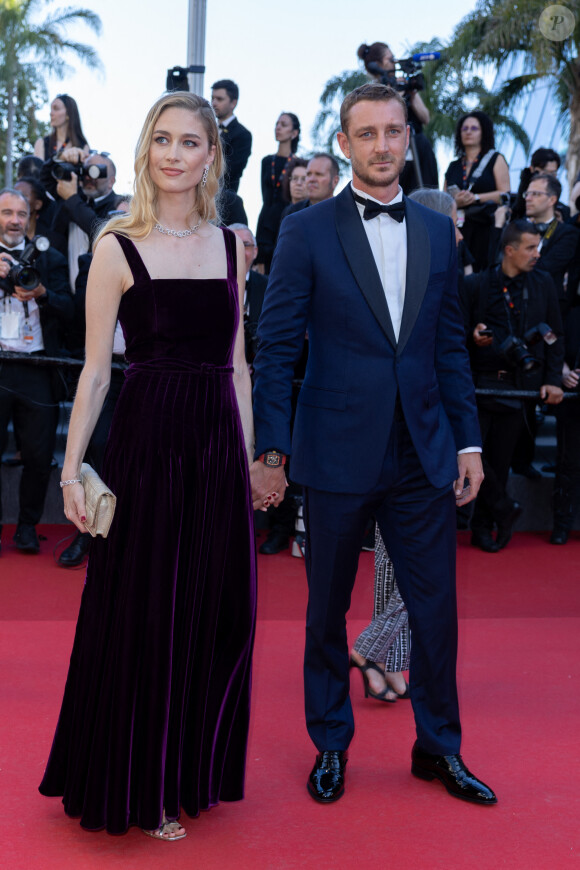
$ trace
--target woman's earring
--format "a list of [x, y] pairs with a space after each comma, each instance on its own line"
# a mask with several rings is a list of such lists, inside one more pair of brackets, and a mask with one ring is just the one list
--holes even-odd
[[204, 169], [201, 181], [201, 187], [205, 187], [207, 180], [209, 172], [209, 167], [207, 164], [204, 168]]

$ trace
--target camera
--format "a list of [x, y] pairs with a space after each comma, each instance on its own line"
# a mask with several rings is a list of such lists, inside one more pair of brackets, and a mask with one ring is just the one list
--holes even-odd
[[16, 286], [22, 287], [26, 291], [34, 290], [41, 282], [41, 276], [37, 269], [32, 265], [38, 256], [50, 247], [50, 242], [45, 236], [35, 236], [25, 247], [20, 258], [19, 262], [13, 265], [10, 270], [4, 281], [6, 288], [5, 292], [9, 295], [13, 294]]
[[378, 75], [382, 84], [389, 86], [398, 91], [406, 98], [414, 91], [420, 91], [425, 89], [425, 81], [423, 76], [420, 72], [421, 68], [421, 64], [411, 57], [409, 59], [397, 60], [393, 62], [399, 67], [403, 80], [400, 81], [395, 70], [390, 71], [386, 70], [379, 64], [375, 62], [368, 63], [367, 68], [369, 71]]
[[517, 194], [509, 192], [502, 192], [500, 195], [500, 204], [503, 206], [507, 206], [512, 211], [517, 201]]
[[92, 164], [89, 166], [85, 166], [79, 163], [74, 163], [59, 161], [53, 158], [51, 162], [50, 172], [53, 178], [57, 181], [63, 180], [70, 181], [74, 172], [81, 180], [88, 178], [95, 180], [107, 177], [107, 164]]
[[549, 325], [542, 322], [532, 327], [525, 332], [523, 339], [512, 335], [508, 336], [500, 346], [500, 350], [509, 362], [526, 372], [540, 367], [543, 363], [529, 352], [529, 347], [534, 345], [543, 340], [546, 344], [550, 345], [557, 341], [557, 337]]

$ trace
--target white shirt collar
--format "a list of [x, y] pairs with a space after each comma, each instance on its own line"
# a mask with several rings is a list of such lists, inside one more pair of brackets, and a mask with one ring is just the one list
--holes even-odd
[[[354, 192], [360, 196], [381, 204], [384, 205], [394, 203], [401, 202], [403, 198], [403, 193], [402, 188], [398, 185], [398, 191], [394, 198], [387, 203], [386, 203], [376, 198], [364, 191], [360, 190], [356, 188], [353, 182], [351, 182], [351, 187]], [[357, 203], [361, 209], [365, 207]]]

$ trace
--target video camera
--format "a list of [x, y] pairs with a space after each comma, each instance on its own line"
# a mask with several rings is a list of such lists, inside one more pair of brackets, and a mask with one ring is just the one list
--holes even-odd
[[414, 91], [421, 91], [425, 89], [425, 81], [421, 71], [424, 61], [440, 59], [441, 55], [439, 51], [429, 53], [417, 53], [406, 59], [392, 60], [395, 65], [395, 70], [388, 71], [376, 62], [367, 63], [367, 70], [378, 76], [382, 84], [387, 85], [398, 91], [406, 98]]
[[22, 287], [26, 291], [34, 290], [41, 282], [41, 277], [39, 271], [32, 265], [39, 255], [50, 247], [50, 243], [47, 237], [41, 236], [36, 236], [26, 245], [18, 262], [13, 265], [5, 279], [2, 280], [3, 288], [8, 296], [14, 293], [16, 286]]

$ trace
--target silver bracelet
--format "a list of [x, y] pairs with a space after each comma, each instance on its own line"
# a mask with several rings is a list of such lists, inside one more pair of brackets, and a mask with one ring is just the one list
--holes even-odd
[[78, 483], [82, 483], [82, 479], [70, 479], [72, 480], [68, 480], [60, 481], [60, 487], [63, 488], [66, 486]]

